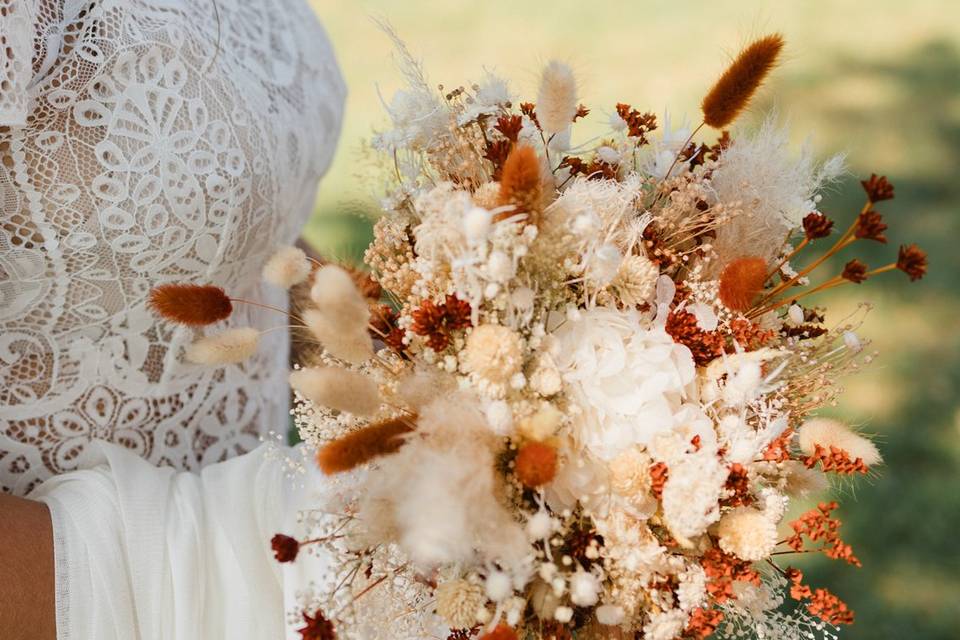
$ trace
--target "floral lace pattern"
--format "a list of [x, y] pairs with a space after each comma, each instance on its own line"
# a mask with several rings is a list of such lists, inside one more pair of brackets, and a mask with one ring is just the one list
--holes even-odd
[[[0, 490], [23, 495], [47, 477], [76, 468], [92, 438], [118, 442], [154, 463], [190, 470], [252, 449], [267, 430], [283, 431], [288, 423], [286, 382], [287, 337], [282, 330], [266, 334], [258, 355], [250, 361], [213, 370], [181, 362], [182, 347], [194, 338], [190, 331], [157, 322], [144, 306], [149, 288], [165, 281], [205, 281], [225, 287], [231, 295], [286, 306], [286, 293], [259, 288], [259, 269], [278, 244], [291, 243], [313, 205], [316, 183], [330, 162], [339, 130], [344, 89], [330, 45], [310, 9], [300, 0], [0, 0], [0, 185]], [[241, 304], [239, 321], [263, 329], [280, 323], [277, 318]]]

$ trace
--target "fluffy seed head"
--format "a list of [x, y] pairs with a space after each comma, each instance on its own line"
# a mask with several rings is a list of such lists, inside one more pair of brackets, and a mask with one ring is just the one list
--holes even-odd
[[312, 300], [329, 325], [337, 331], [345, 331], [359, 327], [365, 331], [369, 320], [369, 306], [356, 285], [353, 277], [344, 269], [335, 265], [325, 265], [316, 271], [310, 294]]
[[881, 462], [881, 456], [875, 444], [868, 439], [854, 432], [846, 425], [839, 421], [827, 418], [812, 418], [804, 423], [798, 430], [798, 442], [801, 449], [806, 455], [813, 455], [818, 444], [825, 450], [835, 447], [846, 452], [852, 460], [860, 459], [869, 467]]
[[317, 462], [323, 473], [330, 475], [351, 470], [376, 458], [396, 452], [405, 442], [404, 436], [414, 430], [405, 420], [392, 419], [370, 425], [336, 440], [330, 442], [317, 452]]
[[231, 301], [222, 288], [210, 285], [180, 284], [163, 284], [152, 289], [149, 295], [148, 305], [156, 314], [170, 321], [190, 326], [201, 326], [211, 324], [229, 317], [233, 309]]
[[559, 61], [550, 61], [542, 72], [536, 108], [538, 119], [543, 130], [549, 134], [561, 132], [571, 125], [578, 109], [576, 81], [573, 72], [569, 66]]
[[772, 34], [756, 41], [743, 49], [707, 94], [701, 105], [705, 123], [713, 128], [721, 129], [729, 125], [747, 106], [752, 97], [776, 63], [785, 42], [780, 34]]
[[724, 515], [720, 520], [718, 527], [719, 546], [725, 551], [745, 560], [753, 562], [761, 560], [769, 555], [777, 544], [777, 529], [775, 523], [758, 510], [750, 507], [738, 507]]
[[755, 256], [745, 256], [731, 261], [724, 269], [720, 276], [719, 297], [725, 306], [734, 311], [746, 311], [750, 309], [755, 298], [763, 288], [767, 275], [767, 265], [765, 259]]
[[515, 471], [518, 478], [523, 485], [532, 488], [544, 485], [552, 481], [556, 474], [557, 468], [557, 453], [555, 448], [543, 442], [528, 442], [521, 447], [515, 461]]
[[456, 579], [439, 583], [435, 593], [437, 614], [453, 629], [470, 629], [476, 624], [478, 611], [485, 601], [483, 590], [481, 586], [462, 579]]
[[185, 356], [188, 361], [198, 364], [211, 365], [218, 365], [238, 363], [244, 361], [255, 353], [258, 345], [260, 334], [256, 329], [245, 327], [228, 329], [221, 333], [201, 338], [186, 348]]
[[293, 246], [283, 246], [266, 263], [262, 271], [263, 278], [268, 282], [276, 286], [287, 289], [306, 280], [311, 270], [311, 264], [306, 255], [301, 249]]
[[537, 224], [541, 202], [542, 190], [540, 171], [540, 162], [534, 149], [528, 145], [520, 145], [513, 148], [505, 161], [500, 182], [499, 205], [514, 205], [514, 210], [497, 214], [493, 220], [498, 221], [519, 214], [527, 214], [529, 222]]
[[309, 309], [302, 314], [304, 322], [309, 330], [321, 343], [325, 349], [331, 356], [353, 364], [361, 364], [373, 356], [373, 347], [371, 339], [364, 325], [339, 322], [336, 315], [331, 316], [316, 309]]
[[380, 403], [378, 387], [375, 381], [360, 373], [336, 367], [313, 367], [292, 371], [289, 377], [290, 385], [311, 402], [337, 410], [360, 416], [370, 415], [378, 410]]

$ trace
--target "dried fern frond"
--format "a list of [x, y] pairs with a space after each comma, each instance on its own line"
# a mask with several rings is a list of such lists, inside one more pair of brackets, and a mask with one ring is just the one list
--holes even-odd
[[704, 117], [704, 123], [719, 130], [728, 125], [745, 109], [753, 95], [776, 64], [777, 59], [784, 45], [783, 37], [779, 34], [772, 34], [754, 42], [744, 49], [740, 53], [714, 85], [701, 104]]

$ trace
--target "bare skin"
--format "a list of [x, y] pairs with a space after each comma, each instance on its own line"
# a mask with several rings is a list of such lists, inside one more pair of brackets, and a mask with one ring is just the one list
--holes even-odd
[[55, 609], [55, 580], [52, 526], [48, 508], [44, 503], [15, 497], [0, 493], [0, 627], [6, 640], [54, 640], [56, 636]]

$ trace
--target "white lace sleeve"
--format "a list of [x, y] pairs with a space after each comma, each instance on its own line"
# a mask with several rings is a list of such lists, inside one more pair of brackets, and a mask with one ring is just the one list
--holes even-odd
[[0, 0], [0, 126], [25, 126], [29, 108], [28, 90], [32, 74], [32, 64], [34, 48], [33, 37], [33, 27], [35, 20], [35, 0]]
[[[58, 587], [57, 620], [58, 640], [98, 640], [279, 639], [285, 637], [284, 599], [289, 603], [296, 584], [295, 567], [279, 565], [271, 555], [270, 540], [274, 532], [296, 533], [295, 519], [308, 478], [291, 479], [281, 456], [298, 455], [267, 444], [247, 455], [207, 467], [200, 475], [155, 467], [123, 448], [103, 442], [88, 451], [90, 468], [50, 479], [31, 496], [49, 505], [54, 521]], [[317, 486], [315, 477], [308, 484]]]

